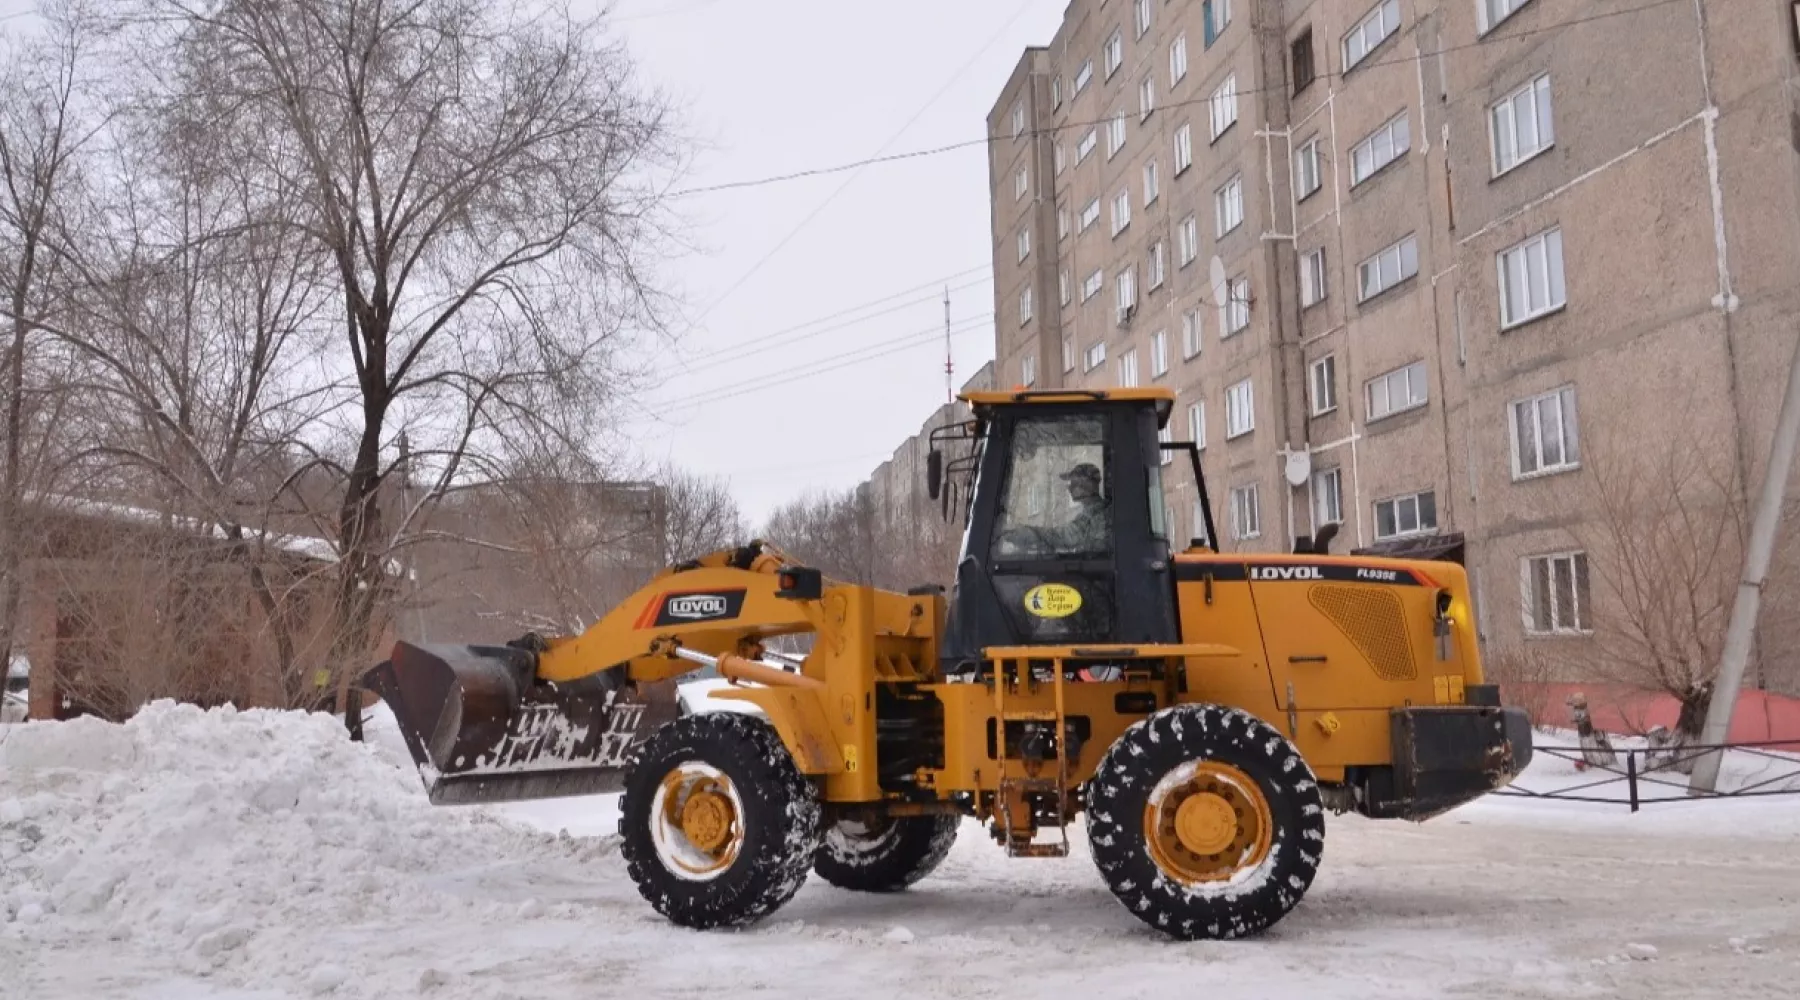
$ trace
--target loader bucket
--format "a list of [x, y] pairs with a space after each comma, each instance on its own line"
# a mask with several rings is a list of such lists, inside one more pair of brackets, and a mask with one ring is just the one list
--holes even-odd
[[533, 652], [508, 646], [420, 645], [397, 642], [388, 659], [367, 673], [364, 683], [388, 704], [434, 804], [468, 804], [593, 794], [621, 790], [629, 754], [661, 723], [675, 717], [677, 709], [673, 682], [641, 687], [623, 680], [620, 672], [608, 671], [565, 685], [537, 681]]

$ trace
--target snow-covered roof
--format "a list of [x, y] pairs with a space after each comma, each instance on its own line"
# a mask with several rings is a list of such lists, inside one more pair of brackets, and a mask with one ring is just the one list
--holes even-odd
[[[148, 524], [172, 523], [187, 530], [198, 533], [204, 527], [208, 528], [211, 536], [220, 540], [229, 540], [229, 536], [222, 526], [197, 519], [114, 502], [62, 495], [39, 494], [32, 499], [44, 506], [54, 509], [93, 514], [117, 520]], [[337, 562], [338, 555], [334, 545], [327, 539], [314, 536], [288, 535], [245, 528], [246, 539], [301, 556], [327, 562]]]

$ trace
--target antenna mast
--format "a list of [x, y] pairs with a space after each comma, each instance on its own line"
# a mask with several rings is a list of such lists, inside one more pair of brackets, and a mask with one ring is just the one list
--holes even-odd
[[954, 402], [953, 367], [951, 344], [951, 310], [949, 289], [947, 284], [944, 291], [945, 338], [945, 356], [944, 369], [946, 380], [946, 403]]

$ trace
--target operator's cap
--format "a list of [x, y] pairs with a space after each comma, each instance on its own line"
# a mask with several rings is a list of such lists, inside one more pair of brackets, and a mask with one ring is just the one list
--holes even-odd
[[1101, 474], [1099, 469], [1091, 463], [1080, 463], [1059, 477], [1066, 481], [1072, 481], [1078, 479], [1086, 479], [1098, 483], [1101, 479]]

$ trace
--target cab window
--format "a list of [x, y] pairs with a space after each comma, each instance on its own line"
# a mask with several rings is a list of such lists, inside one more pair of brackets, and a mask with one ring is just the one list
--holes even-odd
[[1015, 425], [993, 549], [995, 559], [1020, 559], [1106, 556], [1112, 552], [1111, 483], [1106, 458], [1104, 417], [1066, 415], [1022, 419]]

